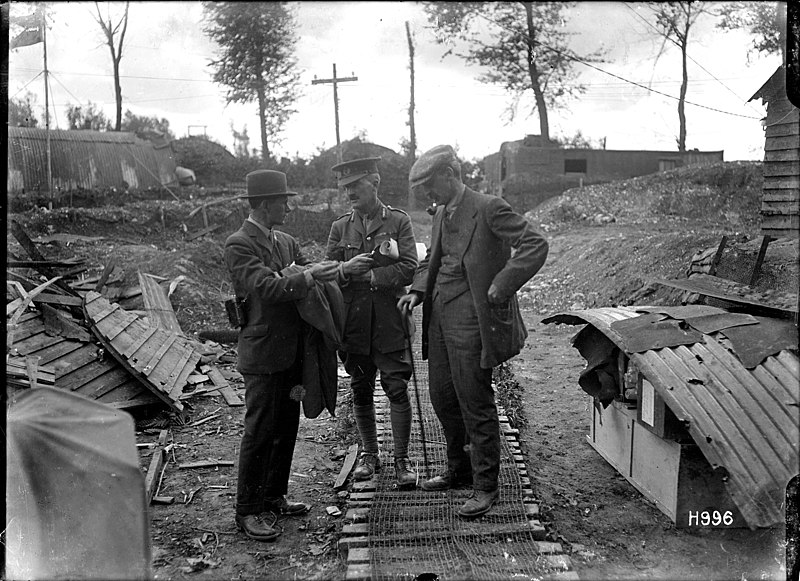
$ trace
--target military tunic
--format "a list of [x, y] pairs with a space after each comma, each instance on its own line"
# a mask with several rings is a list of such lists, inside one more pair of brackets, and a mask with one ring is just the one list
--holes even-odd
[[350, 211], [333, 222], [327, 245], [326, 254], [329, 260], [346, 261], [359, 254], [370, 252], [388, 239], [396, 239], [400, 258], [393, 265], [374, 267], [364, 280], [352, 279], [341, 285], [346, 317], [343, 345], [343, 350], [347, 353], [368, 355], [372, 349], [385, 353], [400, 351], [406, 347], [404, 323], [401, 315], [397, 308], [397, 301], [405, 292], [405, 287], [411, 283], [418, 263], [416, 247], [411, 220], [404, 211], [385, 205], [379, 200], [377, 206], [367, 218], [365, 225], [357, 211]]

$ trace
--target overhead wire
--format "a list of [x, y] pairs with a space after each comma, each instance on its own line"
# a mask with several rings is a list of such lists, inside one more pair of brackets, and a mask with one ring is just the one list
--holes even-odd
[[[712, 73], [690, 55], [687, 53], [686, 57], [708, 74], [717, 82], [737, 98], [744, 101], [744, 99], [724, 83]], [[672, 38], [666, 35], [664, 35], [651, 23], [630, 6], [628, 2], [622, 3], [638, 18], [644, 22], [649, 27], [669, 40], [681, 49], [680, 44]], [[747, 102], [745, 103], [755, 111], [755, 109]]]
[[[645, 90], [665, 97], [673, 100], [680, 101], [680, 98], [646, 86], [611, 72], [605, 70], [588, 62], [539, 41], [530, 38], [529, 34], [521, 33], [528, 41], [532, 40], [534, 45], [539, 45], [569, 60], [571, 60], [632, 85], [639, 87]], [[724, 114], [749, 119], [760, 120], [761, 118], [732, 112], [689, 101], [685, 99], [682, 101], [686, 104]], [[519, 33], [479, 12], [479, 16], [501, 28], [510, 32]]]

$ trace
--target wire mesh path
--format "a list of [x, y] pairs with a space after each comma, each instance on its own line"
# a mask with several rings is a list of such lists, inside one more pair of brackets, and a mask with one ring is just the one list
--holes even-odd
[[[545, 542], [545, 531], [538, 519], [539, 507], [532, 491], [518, 440], [518, 430], [511, 428], [506, 417], [501, 415], [502, 444], [499, 499], [490, 512], [475, 520], [463, 520], [455, 513], [472, 492], [467, 488], [438, 492], [427, 492], [419, 488], [407, 491], [397, 489], [395, 485], [388, 400], [379, 386], [375, 394], [382, 470], [369, 481], [352, 483], [346, 520], [339, 543], [340, 552], [347, 560], [346, 580], [394, 580], [398, 579], [441, 580], [577, 579], [568, 556], [564, 555], [561, 543]], [[444, 436], [429, 400], [427, 362], [421, 361], [418, 340], [414, 346], [414, 363], [421, 411], [417, 408], [413, 376], [409, 389], [414, 415], [409, 456], [421, 480], [447, 468]], [[423, 431], [427, 441], [427, 455], [430, 474], [426, 474], [421, 436]]]

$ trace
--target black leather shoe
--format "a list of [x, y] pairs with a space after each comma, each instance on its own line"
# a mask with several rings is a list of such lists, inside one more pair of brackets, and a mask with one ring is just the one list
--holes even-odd
[[353, 473], [353, 476], [355, 480], [363, 481], [372, 478], [375, 473], [380, 471], [380, 462], [377, 453], [364, 452], [360, 456], [358, 463]]
[[417, 482], [417, 474], [411, 469], [411, 465], [408, 458], [397, 458], [394, 463], [396, 476], [398, 487], [403, 489], [407, 488], [411, 488], [415, 486]]
[[472, 484], [472, 474], [462, 475], [447, 472], [436, 476], [421, 483], [421, 489], [428, 491], [440, 491], [467, 486]]
[[280, 532], [266, 523], [263, 514], [251, 514], [249, 515], [236, 515], [235, 520], [237, 527], [245, 533], [249, 537], [255, 540], [266, 542], [271, 542], [278, 538]]
[[264, 502], [264, 509], [278, 515], [295, 516], [307, 513], [311, 509], [310, 505], [299, 502], [289, 502], [283, 496], [266, 499]]
[[499, 497], [499, 490], [489, 491], [481, 491], [475, 490], [472, 495], [456, 513], [463, 518], [474, 518], [482, 515], [488, 512]]

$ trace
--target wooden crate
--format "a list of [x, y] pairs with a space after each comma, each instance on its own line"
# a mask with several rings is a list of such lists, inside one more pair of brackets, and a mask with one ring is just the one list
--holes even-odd
[[[641, 418], [641, 410], [630, 405], [615, 401], [600, 413], [593, 406], [590, 432], [587, 438], [590, 445], [639, 491], [673, 521], [678, 528], [740, 528], [748, 526], [726, 490], [722, 474], [713, 470], [696, 444], [679, 442], [659, 435], [658, 431], [638, 420], [637, 415]], [[645, 412], [645, 418], [655, 418], [650, 412]]]

